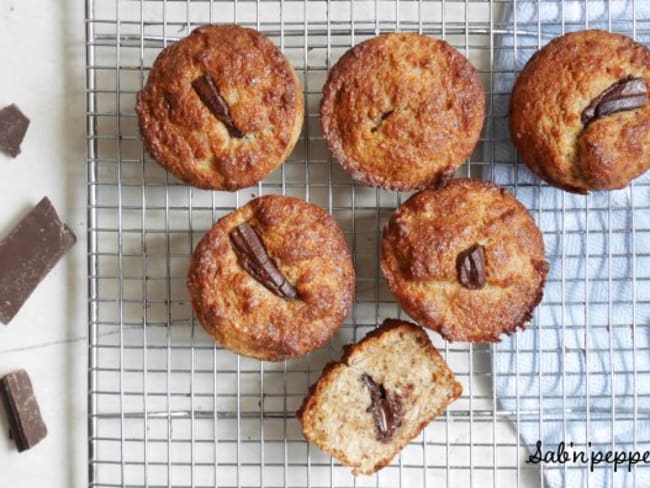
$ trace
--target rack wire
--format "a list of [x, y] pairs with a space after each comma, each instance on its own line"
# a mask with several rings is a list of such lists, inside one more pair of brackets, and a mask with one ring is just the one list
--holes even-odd
[[[589, 27], [589, 14], [582, 23], [564, 17], [550, 30], [539, 13], [545, 4], [589, 4], [588, 0], [548, 2], [511, 1], [302, 0], [86, 0], [89, 329], [89, 486], [289, 487], [541, 486], [547, 470], [589, 471], [582, 465], [534, 465], [525, 462], [530, 452], [519, 434], [532, 424], [542, 433], [553, 425], [562, 425], [565, 441], [569, 422], [586, 421], [586, 428], [604, 422], [613, 435], [624, 422], [634, 423], [634, 436], [627, 442], [602, 441], [603, 447], [650, 449], [648, 396], [641, 388], [650, 372], [639, 368], [639, 357], [650, 354], [650, 345], [639, 341], [641, 330], [650, 324], [647, 263], [650, 258], [650, 223], [643, 216], [649, 209], [650, 179], [640, 178], [624, 192], [575, 197], [548, 187], [524, 170], [504, 133], [508, 81], [517, 71], [497, 63], [502, 55], [543, 46], [554, 34]], [[380, 32], [415, 31], [445, 39], [469, 57], [480, 73], [487, 93], [488, 115], [477, 149], [459, 173], [496, 180], [526, 202], [544, 233], [551, 269], [544, 300], [527, 332], [540, 339], [531, 350], [515, 336], [509, 349], [502, 346], [449, 344], [432, 334], [432, 338], [464, 386], [464, 395], [374, 477], [356, 477], [303, 439], [294, 413], [325, 363], [340, 357], [342, 344], [358, 340], [386, 317], [402, 316], [378, 270], [379, 233], [392, 212], [408, 195], [356, 185], [330, 156], [320, 134], [318, 108], [321, 89], [331, 65], [351, 46]], [[342, 227], [352, 251], [357, 272], [357, 302], [343, 327], [327, 346], [300, 359], [282, 363], [260, 362], [237, 356], [215, 344], [193, 318], [185, 287], [186, 272], [192, 249], [214, 221], [258, 195], [269, 193], [292, 194], [327, 208]], [[141, 144], [134, 112], [135, 97], [160, 49], [188, 34], [193, 28], [208, 22], [237, 22], [266, 32], [291, 60], [304, 86], [306, 112], [302, 136], [287, 162], [257, 186], [233, 193], [202, 191], [179, 183], [146, 155]], [[557, 392], [549, 395], [541, 386], [533, 393], [520, 389], [521, 380], [546, 380], [542, 363], [559, 351], [545, 349], [541, 336], [548, 331], [577, 334], [585, 339], [580, 347], [563, 341], [562, 357], [582, 356], [586, 367], [586, 390], [577, 394], [565, 387], [577, 373], [563, 364]], [[607, 16], [606, 28], [644, 39], [650, 32], [650, 24], [633, 2], [631, 19]], [[590, 390], [590, 379], [631, 377], [632, 388], [622, 393]], [[629, 331], [630, 341], [623, 344], [610, 340], [606, 348], [589, 342], [591, 332], [606, 329]], [[617, 370], [611, 357], [629, 352], [634, 367], [628, 371]], [[536, 20], [518, 18], [518, 5], [529, 3], [538, 11]], [[512, 377], [515, 391], [497, 396], [497, 380]], [[498, 366], [502, 353], [515, 357], [513, 370], [503, 372]], [[535, 353], [535, 368], [523, 370], [516, 359]], [[603, 260], [598, 274], [593, 274], [583, 260]], [[587, 408], [567, 406], [584, 394]], [[628, 282], [630, 292], [622, 296], [611, 291]], [[611, 399], [608, 407], [591, 405], [603, 397]], [[598, 368], [601, 356], [609, 354], [610, 363]], [[639, 472], [649, 467], [641, 464], [634, 469], [634, 486]], [[622, 259], [633, 265], [620, 272]], [[571, 320], [576, 309], [582, 320]], [[606, 293], [591, 293], [596, 285]]]

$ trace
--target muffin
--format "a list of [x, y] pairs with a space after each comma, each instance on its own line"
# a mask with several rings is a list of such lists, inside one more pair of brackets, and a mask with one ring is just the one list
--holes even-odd
[[181, 41], [162, 50], [155, 61], [145, 86], [138, 94], [136, 110], [145, 147], [155, 160], [182, 181], [200, 188], [230, 191], [256, 184], [283, 162], [292, 150], [300, 134], [304, 112], [302, 89], [293, 68], [278, 48], [262, 34], [255, 30], [234, 25], [206, 25], [195, 30]]
[[584, 194], [592, 190], [610, 190], [624, 187], [634, 178], [645, 172], [650, 165], [650, 107], [648, 103], [647, 87], [650, 80], [650, 51], [642, 45], [625, 36], [597, 30], [568, 33], [553, 40], [531, 58], [517, 79], [512, 95], [510, 109], [510, 128], [512, 139], [523, 160], [533, 173], [553, 185], [568, 191]]
[[189, 270], [188, 285], [194, 312], [205, 329], [223, 346], [239, 354], [263, 360], [277, 361], [300, 356], [323, 345], [342, 324], [353, 303], [355, 277], [350, 253], [343, 235], [333, 218], [321, 208], [293, 197], [270, 195], [255, 199], [218, 221], [202, 239], [195, 250]]
[[324, 451], [335, 457], [344, 465], [353, 467], [353, 474], [371, 474], [389, 463], [398, 452], [423, 430], [425, 426], [461, 395], [462, 387], [435, 348], [422, 328], [407, 322], [387, 319], [379, 328], [373, 331], [357, 344], [347, 346], [342, 361], [327, 366], [318, 382], [313, 385], [298, 414], [305, 437]]
[[343, 55], [333, 68], [324, 87], [320, 110], [323, 136], [332, 154], [354, 179], [369, 185], [395, 190], [410, 190], [433, 186], [452, 177], [457, 169], [471, 154], [480, 135], [485, 111], [485, 99], [479, 75], [467, 59], [446, 42], [414, 33], [395, 33], [375, 37], [359, 44]]
[[469, 179], [452, 180], [445, 188], [423, 190], [409, 198], [392, 216], [384, 230], [381, 245], [381, 267], [390, 289], [406, 312], [421, 324], [438, 332], [448, 341], [497, 342], [501, 333], [511, 334], [519, 327], [524, 328], [532, 316], [532, 312], [541, 300], [548, 266], [544, 258], [543, 238], [532, 217], [522, 204], [504, 190], [491, 183]]

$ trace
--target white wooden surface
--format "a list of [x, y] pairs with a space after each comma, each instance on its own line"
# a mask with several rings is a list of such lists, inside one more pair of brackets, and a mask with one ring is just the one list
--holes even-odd
[[41, 284], [9, 325], [0, 327], [0, 376], [16, 368], [25, 368], [30, 374], [49, 432], [48, 437], [32, 450], [18, 454], [13, 443], [8, 437], [4, 413], [0, 414], [0, 487], [35, 487], [40, 486], [78, 488], [86, 485], [86, 356], [86, 266], [85, 193], [84, 48], [83, 2], [68, 0], [54, 1], [32, 0], [0, 0], [0, 107], [15, 102], [31, 120], [20, 156], [15, 160], [0, 154], [0, 235], [4, 235], [42, 196], [49, 196], [61, 217], [77, 235], [78, 243]]

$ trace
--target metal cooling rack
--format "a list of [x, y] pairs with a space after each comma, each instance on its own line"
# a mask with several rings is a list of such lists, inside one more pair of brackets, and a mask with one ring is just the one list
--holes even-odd
[[[342, 344], [358, 340], [386, 317], [401, 316], [380, 275], [377, 251], [381, 227], [407, 194], [377, 190], [353, 183], [330, 156], [320, 135], [318, 109], [320, 92], [330, 67], [347, 48], [373, 35], [398, 30], [420, 32], [446, 39], [470, 58], [483, 76], [489, 111], [479, 146], [459, 174], [490, 178], [503, 170], [510, 176], [500, 183], [519, 196], [536, 195], [532, 211], [538, 221], [561, 220], [559, 228], [543, 227], [546, 240], [560, 239], [562, 252], [548, 257], [554, 264], [548, 284], [589, 284], [588, 272], [579, 276], [572, 266], [577, 255], [562, 244], [580, 233], [587, 251], [595, 240], [627, 239], [631, 252], [608, 249], [609, 283], [622, 279], [615, 276], [616, 257], [630, 257], [638, 264], [631, 277], [633, 290], [641, 290], [647, 280], [644, 268], [648, 228], [635, 221], [627, 228], [588, 227], [586, 233], [571, 227], [572, 219], [616, 212], [608, 196], [564, 197], [560, 210], [543, 208], [541, 194], [552, 190], [529, 175], [512, 154], [504, 157], [498, 127], [506, 122], [506, 114], [496, 109], [499, 97], [508, 96], [497, 89], [496, 78], [515, 74], [494, 68], [501, 35], [532, 36], [539, 47], [547, 42], [542, 23], [501, 19], [510, 1], [374, 1], [241, 0], [237, 1], [87, 0], [88, 249], [89, 291], [89, 486], [132, 486], [298, 486], [317, 487], [540, 486], [545, 469], [568, 469], [525, 464], [528, 453], [517, 433], [526, 422], [542, 425], [562, 419], [606, 418], [614, 433], [617, 420], [632, 419], [636, 424], [649, 423], [650, 413], [636, 407], [631, 410], [526, 410], [524, 396], [515, 391], [516, 409], [504, 409], [493, 388], [496, 346], [451, 344], [431, 336], [464, 386], [464, 395], [376, 476], [354, 478], [349, 471], [303, 440], [294, 412], [325, 363], [340, 356]], [[284, 363], [262, 363], [237, 356], [215, 345], [193, 318], [184, 285], [191, 250], [214, 221], [258, 195], [269, 193], [291, 194], [323, 206], [338, 220], [352, 249], [358, 276], [356, 304], [344, 326], [328, 346], [304, 358]], [[210, 22], [236, 22], [257, 28], [270, 36], [292, 61], [303, 83], [307, 110], [301, 140], [287, 162], [257, 186], [234, 193], [201, 191], [178, 183], [143, 152], [134, 112], [135, 99], [160, 48], [185, 36], [193, 27]], [[607, 321], [613, 305], [631, 310], [632, 333], [648, 323], [636, 313], [650, 298], [634, 291], [630, 299], [618, 302], [610, 296], [591, 304], [604, 306]], [[588, 300], [562, 295], [546, 297], [531, 328], [537, 331], [544, 307], [585, 307]], [[647, 31], [650, 19], [633, 18], [631, 36]], [[649, 354], [650, 346], [633, 342], [629, 355]], [[629, 193], [648, 192], [648, 179], [636, 181]], [[650, 208], [632, 205], [623, 209], [636, 216]], [[580, 326], [562, 322], [548, 325], [566, 330]], [[589, 347], [576, 353], [594, 356], [603, 352]], [[612, 370], [590, 372], [591, 376], [617, 374]], [[516, 369], [510, 373], [519, 378], [529, 373]], [[562, 29], [586, 27], [563, 22]], [[635, 386], [642, 372], [634, 370]], [[637, 447], [636, 437], [627, 448]]]

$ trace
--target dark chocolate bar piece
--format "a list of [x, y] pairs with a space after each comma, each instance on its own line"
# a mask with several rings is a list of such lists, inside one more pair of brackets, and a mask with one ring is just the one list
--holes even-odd
[[44, 197], [16, 227], [0, 243], [0, 322], [8, 324], [41, 281], [76, 241], [74, 233], [64, 224], [59, 219], [56, 212], [48, 198]]
[[33, 391], [32, 383], [27, 372], [21, 369], [4, 376], [0, 381], [0, 395], [6, 411], [9, 423], [11, 437], [15, 440], [18, 451], [20, 452], [30, 449], [40, 442], [47, 434], [47, 428], [42, 418], [39, 406]]
[[192, 81], [192, 86], [195, 91], [201, 100], [215, 117], [225, 125], [231, 137], [238, 138], [242, 138], [243, 134], [236, 126], [230, 113], [230, 109], [227, 103], [220, 93], [212, 76], [206, 73]]
[[478, 244], [474, 244], [462, 252], [457, 257], [457, 272], [459, 282], [466, 288], [474, 290], [483, 288], [486, 282], [485, 267], [485, 250], [483, 246]]
[[14, 158], [20, 154], [20, 147], [30, 122], [28, 118], [20, 111], [16, 105], [12, 104], [0, 110], [0, 149], [7, 153]]
[[262, 242], [256, 232], [248, 223], [244, 222], [231, 231], [230, 236], [234, 251], [238, 258], [240, 264], [251, 276], [276, 295], [282, 298], [289, 299], [294, 299], [298, 298], [297, 290], [288, 280], [277, 267], [268, 254]]
[[395, 432], [402, 424], [404, 413], [402, 401], [399, 395], [387, 391], [383, 384], [379, 384], [369, 375], [364, 373], [361, 378], [362, 382], [369, 390], [371, 399], [371, 403], [367, 410], [373, 414], [374, 419], [377, 432], [377, 440], [386, 443], [391, 440]]
[[644, 107], [648, 102], [648, 89], [644, 79], [628, 76], [614, 83], [591, 101], [587, 108], [584, 109], [581, 115], [581, 120], [584, 125], [587, 125], [594, 120], [599, 119], [611, 114], [623, 111], [633, 110]]

